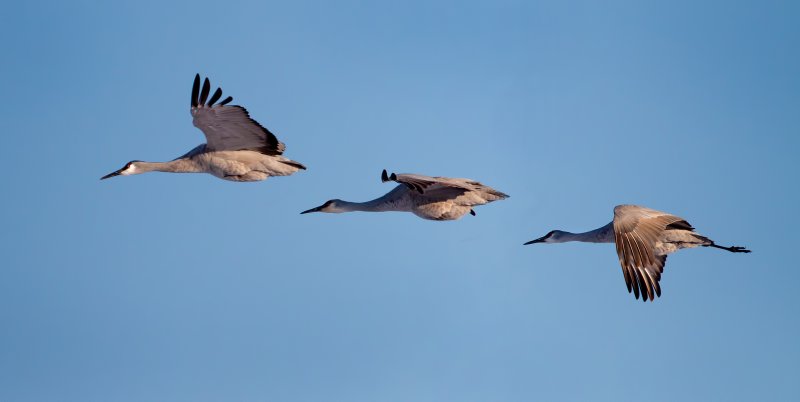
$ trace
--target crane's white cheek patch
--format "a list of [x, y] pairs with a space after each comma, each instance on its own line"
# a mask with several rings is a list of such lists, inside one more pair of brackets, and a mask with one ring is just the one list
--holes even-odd
[[133, 164], [126, 169], [119, 173], [122, 175], [129, 175], [136, 174], [136, 168]]

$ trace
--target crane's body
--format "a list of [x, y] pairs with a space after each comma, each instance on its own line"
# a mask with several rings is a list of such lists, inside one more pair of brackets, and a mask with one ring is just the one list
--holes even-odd
[[339, 213], [356, 211], [371, 212], [410, 212], [424, 219], [433, 220], [456, 220], [468, 213], [475, 214], [473, 207], [494, 201], [505, 199], [507, 195], [473, 180], [467, 179], [423, 176], [410, 174], [388, 175], [384, 169], [382, 176], [382, 181], [393, 181], [401, 183], [384, 195], [371, 201], [361, 202], [352, 202], [335, 199], [331, 200], [320, 206], [301, 213], [318, 212]]
[[651, 300], [661, 295], [660, 281], [667, 255], [684, 248], [705, 247], [712, 247], [734, 252], [748, 253], [751, 251], [739, 246], [726, 247], [718, 245], [708, 238], [695, 232], [693, 227], [683, 218], [663, 212], [634, 205], [620, 205], [614, 208], [614, 219], [610, 223], [592, 231], [581, 233], [572, 233], [558, 230], [554, 230], [539, 238], [524, 244], [545, 243], [561, 243], [573, 241], [599, 243], [615, 243], [628, 291], [634, 293], [637, 300], [641, 292], [644, 301]]
[[101, 178], [104, 179], [120, 175], [132, 175], [155, 171], [179, 173], [207, 173], [219, 178], [232, 181], [260, 181], [272, 176], [286, 176], [305, 169], [304, 165], [286, 158], [282, 154], [286, 147], [271, 132], [252, 119], [245, 108], [235, 105], [226, 105], [233, 99], [229, 97], [217, 104], [214, 103], [223, 95], [219, 87], [206, 103], [210, 88], [210, 82], [206, 77], [201, 91], [199, 75], [196, 75], [193, 86], [190, 111], [193, 118], [193, 124], [205, 134], [207, 142], [196, 147], [184, 155], [169, 162], [155, 162], [131, 161], [122, 168]]

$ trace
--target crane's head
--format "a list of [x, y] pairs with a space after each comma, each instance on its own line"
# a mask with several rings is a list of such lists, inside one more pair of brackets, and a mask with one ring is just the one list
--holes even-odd
[[333, 199], [327, 201], [320, 206], [301, 212], [303, 214], [314, 212], [339, 213], [346, 212], [339, 204], [342, 200], [337, 199]]
[[101, 180], [120, 175], [131, 175], [140, 173], [144, 172], [137, 168], [137, 163], [142, 161], [134, 160], [129, 162], [122, 168], [118, 170], [101, 177], [100, 181]]
[[526, 245], [537, 243], [558, 243], [561, 238], [565, 232], [558, 230], [552, 230], [545, 235], [541, 237], [530, 241], [523, 244]]

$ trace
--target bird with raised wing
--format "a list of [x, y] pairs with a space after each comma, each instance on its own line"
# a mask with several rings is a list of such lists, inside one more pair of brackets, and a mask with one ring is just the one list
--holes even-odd
[[525, 245], [537, 243], [561, 243], [574, 241], [596, 243], [615, 243], [618, 256], [629, 293], [633, 292], [636, 298], [641, 294], [644, 302], [661, 296], [660, 280], [668, 254], [684, 248], [705, 247], [712, 247], [736, 253], [750, 253], [747, 248], [736, 246], [726, 247], [718, 245], [710, 239], [695, 232], [693, 227], [683, 218], [663, 212], [634, 205], [620, 205], [615, 207], [613, 221], [603, 227], [584, 233], [572, 233], [558, 230], [554, 230], [539, 238], [525, 243]]
[[196, 147], [184, 155], [168, 162], [147, 162], [135, 160], [128, 163], [122, 168], [102, 177], [101, 180], [120, 175], [126, 176], [154, 171], [181, 173], [208, 173], [225, 180], [245, 182], [264, 180], [271, 176], [286, 176], [307, 168], [301, 164], [282, 156], [285, 146], [274, 134], [251, 118], [248, 112], [244, 107], [236, 105], [226, 105], [234, 99], [229, 96], [217, 104], [222, 95], [222, 90], [218, 87], [209, 100], [210, 82], [206, 77], [201, 90], [199, 73], [194, 80], [192, 91], [190, 112], [193, 118], [193, 124], [203, 132], [207, 142]]
[[301, 212], [303, 214], [314, 212], [339, 213], [356, 211], [373, 212], [383, 212], [390, 211], [411, 212], [422, 218], [430, 220], [456, 220], [468, 213], [475, 215], [473, 208], [494, 201], [505, 199], [509, 196], [471, 179], [435, 177], [413, 174], [388, 174], [384, 169], [381, 177], [383, 182], [393, 181], [399, 183], [396, 187], [381, 197], [367, 202], [350, 202], [337, 199], [330, 200], [318, 207]]

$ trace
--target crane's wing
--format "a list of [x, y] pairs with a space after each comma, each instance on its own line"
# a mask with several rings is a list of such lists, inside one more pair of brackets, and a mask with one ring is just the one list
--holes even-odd
[[194, 80], [191, 102], [191, 113], [193, 117], [193, 124], [203, 132], [207, 141], [206, 151], [243, 150], [252, 150], [268, 155], [281, 155], [286, 146], [279, 141], [274, 134], [251, 118], [247, 110], [240, 106], [226, 106], [233, 98], [229, 96], [218, 104], [213, 105], [222, 95], [222, 90], [218, 87], [207, 103], [206, 100], [210, 91], [210, 83], [207, 77], [200, 89], [200, 77], [198, 73]]
[[183, 159], [187, 159], [193, 157], [202, 153], [206, 152], [206, 144], [200, 144], [185, 154], [174, 159], [174, 160]]
[[653, 300], [655, 296], [661, 296], [661, 289], [659, 283], [667, 257], [666, 255], [656, 255], [655, 246], [668, 226], [674, 224], [689, 226], [682, 218], [662, 212], [633, 205], [622, 205], [615, 207], [613, 223], [616, 247], [626, 283], [629, 292], [633, 291], [637, 300], [641, 292], [644, 301]]
[[464, 184], [444, 178], [427, 176], [414, 174], [398, 174], [392, 173], [390, 176], [384, 169], [381, 177], [383, 182], [394, 181], [405, 186], [412, 191], [431, 199], [452, 199], [473, 190], [473, 189]]

